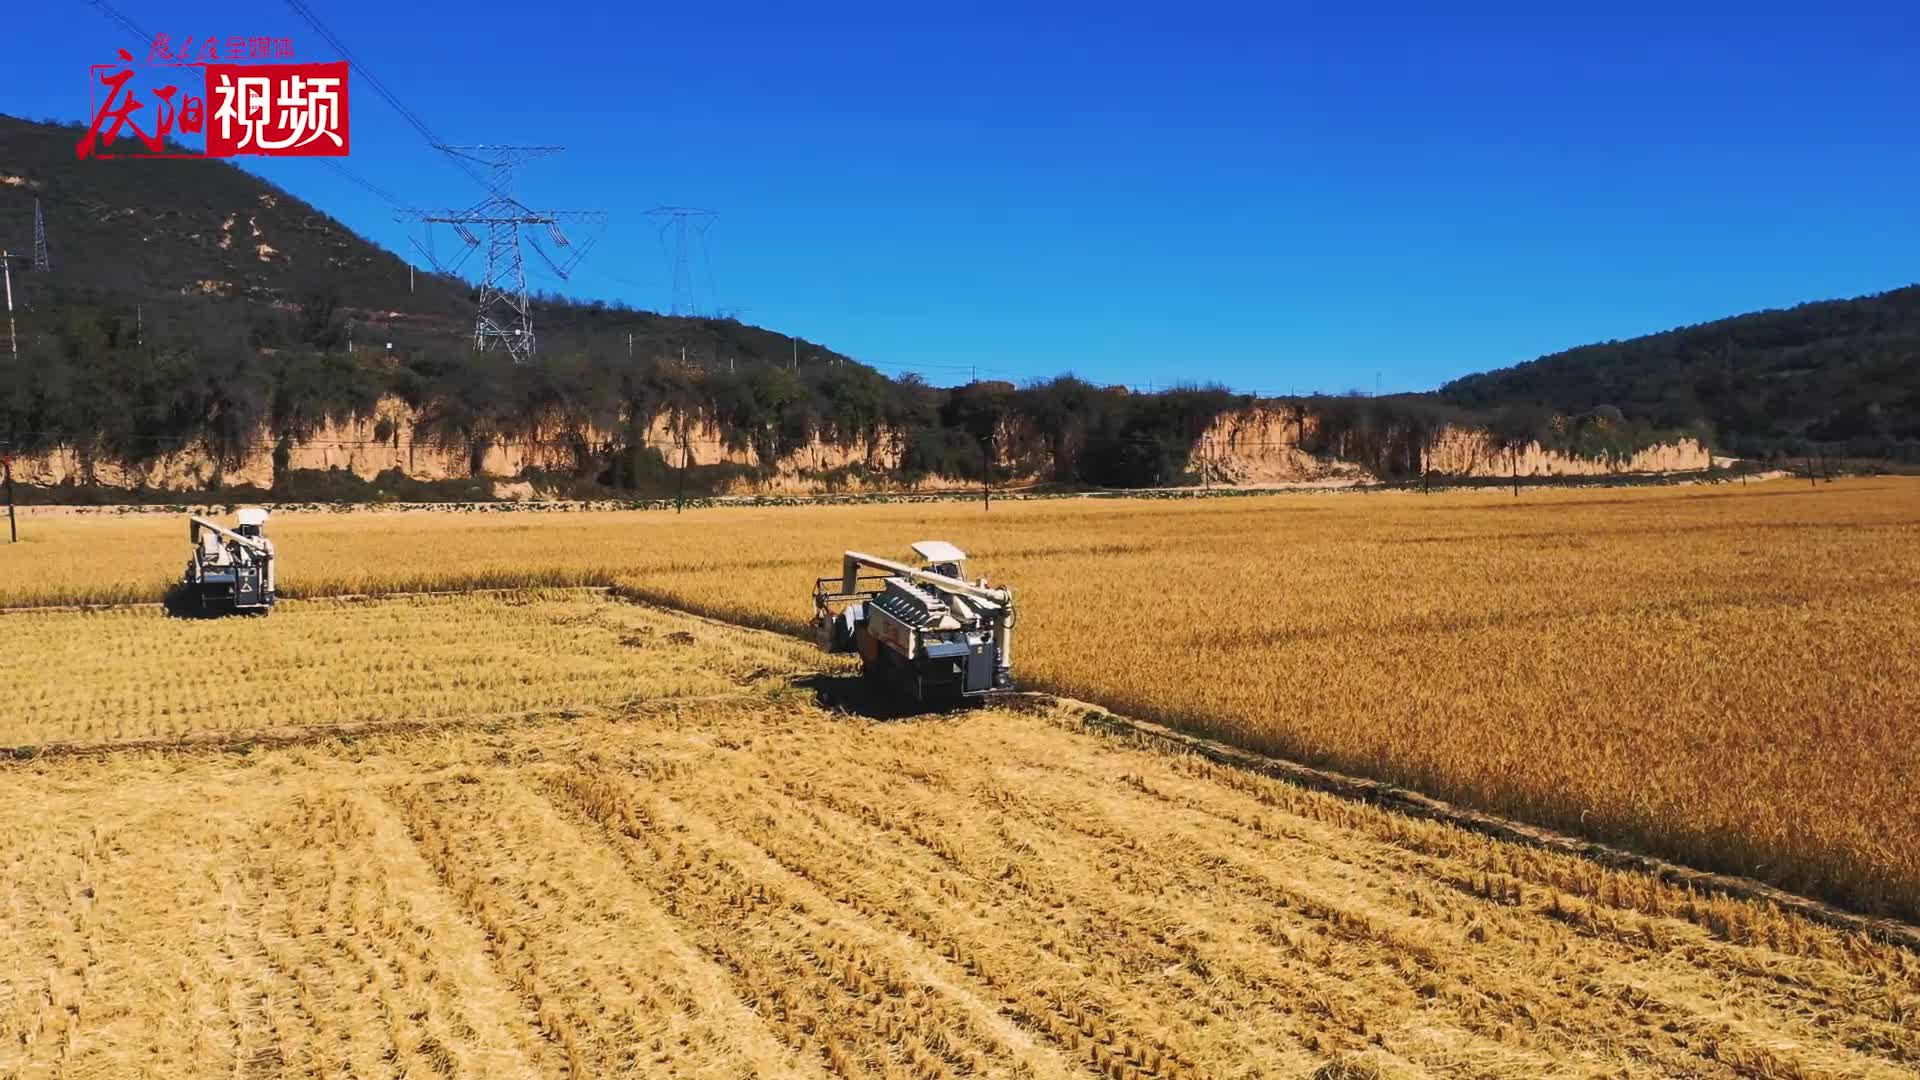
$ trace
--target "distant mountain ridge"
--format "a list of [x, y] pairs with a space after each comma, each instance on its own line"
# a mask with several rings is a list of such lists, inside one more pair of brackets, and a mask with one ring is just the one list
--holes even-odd
[[[729, 319], [675, 317], [606, 303], [536, 297], [539, 362], [522, 367], [470, 349], [471, 285], [453, 278], [421, 273], [313, 206], [224, 161], [77, 159], [80, 127], [0, 117], [0, 244], [30, 246], [34, 198], [42, 200], [53, 254], [51, 274], [15, 273], [21, 301], [21, 363], [0, 360], [0, 445], [69, 462], [57, 474], [91, 476], [102, 462], [124, 477], [165, 474], [151, 466], [191, 445], [207, 476], [258, 471], [263, 454], [297, 472], [316, 431], [373, 421], [403, 404], [411, 441], [446, 448], [478, 477], [501, 445], [560, 442], [579, 445], [562, 486], [625, 490], [659, 482], [686, 453], [660, 436], [696, 424], [721, 445], [734, 488], [820, 454], [808, 448], [865, 446], [888, 473], [863, 483], [1024, 475], [1067, 484], [1146, 486], [1203, 480], [1198, 441], [1226, 415], [1279, 405], [1299, 420], [1286, 450], [1389, 479], [1410, 477], [1451, 458], [1436, 453], [1447, 431], [1489, 430], [1499, 446], [1536, 446], [1542, 460], [1638, 461], [1702, 417], [1639, 411], [1640, 393], [1615, 393], [1620, 413], [1588, 405], [1581, 395], [1533, 393], [1560, 388], [1497, 373], [1451, 384], [1439, 394], [1366, 399], [1317, 397], [1265, 403], [1212, 386], [1145, 395], [1065, 377], [1020, 387], [994, 381], [940, 390], [910, 376], [894, 380], [827, 347]], [[603, 443], [586, 453], [589, 431]]]
[[1920, 285], [1870, 296], [1802, 304], [1789, 309], [1757, 312], [1627, 340], [1582, 346], [1511, 367], [1454, 380], [1439, 388], [1439, 397], [1467, 409], [1499, 409], [1523, 402], [1575, 415], [1609, 408], [1660, 427], [1702, 424], [1720, 446], [1741, 454], [1795, 453], [1813, 444], [1835, 453], [1920, 461]]
[[196, 159], [78, 159], [74, 149], [85, 130], [81, 125], [47, 124], [0, 116], [0, 217], [7, 247], [27, 251], [34, 200], [39, 199], [47, 222], [53, 267], [68, 282], [84, 282], [102, 293], [155, 298], [193, 292], [264, 299], [297, 291], [323, 275], [334, 278], [341, 303], [366, 308], [390, 307], [404, 299], [408, 310], [426, 314], [455, 315], [464, 289], [456, 282], [428, 276], [410, 292], [407, 264], [319, 210], [225, 161]]
[[[368, 240], [321, 210], [226, 161], [198, 159], [78, 159], [73, 148], [84, 132], [82, 125], [36, 122], [0, 115], [0, 243], [16, 251], [30, 251], [34, 202], [40, 200], [52, 247], [52, 282], [15, 281], [30, 298], [38, 291], [138, 302], [204, 297], [257, 305], [296, 305], [318, 297], [341, 319], [373, 324], [360, 339], [363, 344], [392, 322], [398, 350], [423, 342], [422, 333], [456, 339], [472, 325], [472, 286], [439, 274], [411, 272], [408, 261]], [[845, 358], [821, 346], [744, 326], [731, 320], [675, 318], [625, 310], [622, 331], [635, 333], [635, 348], [694, 355], [789, 361], [796, 351], [832, 362]], [[607, 330], [609, 305], [536, 297], [535, 326], [556, 351], [580, 347], [580, 335]]]

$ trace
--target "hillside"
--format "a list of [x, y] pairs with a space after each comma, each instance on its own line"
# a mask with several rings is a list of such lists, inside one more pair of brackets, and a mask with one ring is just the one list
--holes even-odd
[[[395, 341], [398, 350], [458, 340], [471, 324], [472, 287], [454, 278], [423, 273], [410, 276], [407, 261], [360, 236], [324, 212], [228, 162], [212, 160], [78, 160], [73, 149], [84, 130], [79, 125], [40, 123], [0, 115], [0, 243], [17, 253], [31, 251], [34, 201], [39, 199], [49, 230], [52, 272], [45, 280], [15, 277], [22, 302], [44, 304], [84, 299], [157, 304], [163, 318], [185, 299], [217, 300], [216, 310], [248, 312], [265, 322], [264, 310], [324, 307], [344, 331], [347, 323], [371, 324], [360, 340]], [[666, 318], [645, 312], [545, 298], [537, 302], [536, 324], [548, 349], [564, 352], [597, 337], [634, 335], [636, 345], [660, 354], [787, 360], [793, 351], [789, 337], [724, 320]], [[822, 346], [802, 342], [802, 358], [827, 362], [844, 359]]]
[[[231, 477], [292, 496], [295, 474], [336, 469], [343, 436], [364, 444], [346, 474], [359, 483], [390, 469], [433, 482], [538, 472], [544, 487], [584, 494], [678, 490], [682, 464], [712, 465], [711, 489], [752, 487], [776, 474], [803, 486], [978, 481], [982, 476], [1113, 487], [1367, 475], [1400, 480], [1434, 469], [1486, 476], [1500, 454], [1511, 472], [1531, 461], [1539, 475], [1640, 468], [1641, 453], [1676, 436], [1632, 417], [1571, 420], [1527, 407], [1481, 413], [1426, 395], [1262, 401], [1207, 386], [1146, 395], [1066, 377], [1021, 387], [995, 381], [945, 389], [885, 376], [826, 347], [730, 319], [681, 318], [596, 302], [536, 298], [540, 361], [523, 367], [470, 349], [470, 285], [447, 276], [417, 275], [409, 292], [407, 263], [302, 200], [224, 161], [76, 159], [77, 127], [0, 117], [0, 244], [29, 251], [35, 197], [47, 216], [53, 269], [37, 275], [16, 261], [21, 360], [0, 357], [0, 443], [51, 486], [218, 482]], [[342, 498], [376, 494], [329, 474], [323, 489]], [[1210, 432], [1264, 430], [1237, 439], [1227, 462]], [[401, 438], [433, 454], [430, 467], [399, 453]]]
[[1484, 410], [1527, 404], [1575, 414], [1610, 409], [1663, 426], [1709, 425], [1720, 447], [1750, 456], [1800, 452], [1810, 444], [1843, 455], [1920, 461], [1920, 285], [1871, 296], [1804, 304], [1791, 309], [1759, 312], [1628, 340], [1580, 347], [1501, 370], [1468, 376], [1441, 387], [1439, 396], [1461, 407]]
[[196, 296], [267, 302], [317, 290], [330, 293], [337, 303], [367, 309], [393, 305], [398, 297], [407, 312], [422, 316], [456, 317], [465, 303], [466, 286], [450, 279], [420, 276], [410, 294], [407, 264], [314, 207], [224, 161], [195, 159], [78, 160], [73, 149], [85, 130], [79, 125], [40, 124], [0, 115], [0, 241], [16, 253], [31, 251], [33, 204], [38, 198], [47, 224], [53, 273], [47, 281], [15, 278], [27, 299], [44, 301], [79, 290], [106, 297], [154, 302]]

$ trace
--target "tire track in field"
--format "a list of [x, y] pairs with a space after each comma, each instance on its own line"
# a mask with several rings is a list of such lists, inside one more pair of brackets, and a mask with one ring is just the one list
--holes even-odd
[[[1536, 1052], [1531, 1069], [1570, 1057], [1579, 1038], [1545, 1040], [1515, 1035], [1525, 1008], [1500, 1010], [1490, 1022], [1478, 1019], [1494, 1003], [1478, 992], [1444, 995], [1430, 971], [1431, 947], [1417, 936], [1381, 946], [1361, 931], [1371, 917], [1360, 909], [1323, 896], [1250, 887], [1249, 875], [1232, 873], [1230, 861], [1209, 850], [1203, 858], [1160, 841], [1147, 847], [1144, 832], [1119, 830], [1062, 809], [1023, 785], [1017, 794], [1003, 787], [987, 799], [1003, 812], [977, 830], [919, 789], [903, 793], [880, 781], [874, 787], [837, 795], [838, 810], [863, 805], [902, 823], [909, 836], [952, 838], [953, 849], [977, 858], [1018, 860], [1020, 887], [1046, 897], [1051, 906], [1100, 911], [1131, 926], [1129, 933], [1171, 946], [1174, 961], [1251, 988], [1267, 987], [1309, 994], [1311, 1014], [1363, 1034], [1383, 1009], [1416, 1014], [1426, 997], [1447, 999], [1465, 1030], [1483, 1041], [1465, 1044], [1484, 1053], [1523, 1048]], [[947, 788], [947, 799], [980, 798], [983, 792], [941, 784], [938, 775], [917, 777], [922, 785]], [[1157, 929], [1177, 922], [1193, 931], [1176, 938]], [[1364, 994], [1353, 989], [1350, 971], [1368, 973]]]
[[[1177, 824], [1160, 813], [1141, 813], [1140, 797], [1108, 776], [1081, 776], [1061, 787], [1075, 792], [1067, 802], [1035, 808], [1031, 790], [1023, 786], [1021, 797], [977, 790], [978, 776], [1023, 765], [1023, 755], [993, 741], [993, 726], [978, 737], [914, 771], [888, 755], [908, 756], [895, 739], [872, 751], [862, 742], [840, 752], [844, 759], [829, 799], [839, 811], [872, 827], [911, 835], [924, 846], [991, 859], [1020, 857], [1022, 872], [1048, 862], [1047, 852], [1074, 848], [1060, 843], [1063, 827], [1104, 848], [1106, 873], [1083, 863], [1064, 863], [1047, 881], [1069, 892], [1065, 903], [1076, 910], [1112, 910], [1116, 898], [1102, 893], [1099, 882], [1127, 875], [1126, 859], [1140, 860], [1136, 836], [1113, 828], [1110, 822], [1145, 822], [1161, 833], [1153, 874], [1133, 884], [1145, 889], [1169, 871], [1201, 882], [1226, 873], [1257, 901], [1250, 909], [1303, 911], [1325, 928], [1321, 936], [1364, 944], [1384, 970], [1394, 970], [1408, 990], [1420, 979], [1431, 994], [1434, 974], [1403, 963], [1405, 957], [1424, 957], [1429, 968], [1439, 958], [1457, 954], [1445, 967], [1459, 975], [1488, 977], [1521, 965], [1534, 970], [1560, 946], [1517, 953], [1501, 961], [1485, 955], [1490, 946], [1448, 950], [1447, 941], [1463, 937], [1460, 930], [1435, 934], [1430, 923], [1352, 906], [1341, 899], [1352, 886], [1332, 837], [1313, 837], [1286, 865], [1334, 867], [1336, 891], [1301, 891], [1295, 876], [1275, 880], [1236, 864], [1232, 847], [1217, 838], [1218, 823], [1181, 814]], [[1723, 1023], [1713, 1015], [1737, 1015], [1754, 1002], [1729, 1000], [1724, 1010], [1713, 1002], [1671, 1002], [1670, 1014], [1686, 1021], [1692, 1036], [1686, 1056], [1668, 1058], [1667, 1071], [1699, 1072], [1707, 1061], [1722, 1059], [1725, 1068], [1820, 1073], [1820, 1064], [1795, 1065], [1793, 1050], [1779, 1046], [1777, 1032], [1802, 1030], [1815, 1042], [1832, 1043], [1819, 1032], [1828, 1023], [1847, 1019], [1839, 1009], [1804, 1024], [1789, 1021], [1793, 1008], [1776, 1008], [1774, 1024]], [[1502, 1005], [1505, 1022], [1527, 1028], [1551, 1026], [1557, 1013], [1565, 1015], [1565, 993], [1537, 993], [1530, 999], [1496, 983], [1477, 989], [1467, 982], [1462, 1004], [1485, 1001]], [[1634, 1036], [1643, 1011], [1659, 1011], [1665, 987], [1618, 983], [1596, 1005], [1612, 1014], [1621, 1037]], [[974, 779], [975, 785], [952, 816], [928, 815], [923, 795], [889, 796], [887, 789], [937, 787], [945, 767]], [[1546, 933], [1549, 941], [1569, 935], [1543, 906], [1502, 930], [1514, 940]], [[1590, 1044], [1596, 1015], [1559, 1019], [1554, 1060], [1573, 1046]], [[971, 827], [980, 802], [1005, 808], [1033, 823], [1021, 830]], [[1399, 868], [1366, 867], [1376, 893], [1414, 896]], [[1862, 1057], [1836, 1059], [1824, 1051], [1820, 1056], [1833, 1075], [1868, 1075], [1889, 1065]], [[1577, 965], [1563, 964], [1558, 976], [1547, 970], [1540, 981], [1549, 988], [1589, 984], [1593, 977]], [[1898, 1034], [1883, 1028], [1866, 1039], [1902, 1061]], [[1621, 970], [1643, 976], [1651, 956], [1632, 952], [1616, 958]], [[1072, 770], [1077, 761], [1045, 746], [1053, 752], [1031, 769]], [[1193, 897], [1181, 896], [1174, 910], [1149, 918], [1148, 923], [1195, 909]], [[1083, 799], [1109, 808], [1092, 820], [1075, 809]], [[973, 763], [966, 755], [980, 739], [994, 744]], [[1235, 924], [1236, 904], [1220, 913], [1223, 926]], [[1271, 838], [1251, 837], [1248, 844], [1272, 846]], [[1766, 984], [1752, 979], [1734, 995]], [[925, 738], [929, 744], [948, 741], [936, 734]]]
[[[1519, 877], [1468, 865], [1458, 856], [1432, 854], [1403, 846], [1404, 832], [1372, 846], [1363, 860], [1310, 814], [1291, 829], [1267, 819], [1280, 800], [1259, 801], [1245, 787], [1254, 779], [1207, 768], [1208, 775], [1192, 776], [1173, 758], [1152, 784], [1126, 785], [1178, 811], [1189, 829], [1180, 834], [1234, 865], [1237, 849], [1285, 838], [1302, 845], [1298, 856], [1325, 865], [1349, 865], [1382, 881], [1434, 884], [1478, 904], [1470, 917], [1493, 945], [1519, 936], [1525, 926], [1579, 938], [1624, 970], [1636, 970], [1663, 956], [1681, 958], [1697, 972], [1690, 980], [1668, 967], [1663, 974], [1663, 991], [1673, 991], [1676, 982], [1706, 999], [1719, 996], [1730, 977], [1759, 990], [1780, 1029], [1855, 1029], [1857, 1039], [1905, 1065], [1920, 1064], [1920, 1030], [1912, 1027], [1899, 999], [1911, 995], [1910, 1010], [1920, 1007], [1920, 981], [1900, 978], [1893, 968], [1850, 969], [1832, 957], [1829, 944], [1802, 940], [1791, 932], [1798, 924], [1781, 919], [1789, 936], [1778, 938], [1771, 924], [1749, 944], [1736, 941], [1705, 912], [1677, 895], [1666, 904], [1626, 889], [1616, 872], [1601, 870], [1592, 882], [1561, 874], [1550, 865], [1555, 856], [1535, 852], [1504, 864]], [[1111, 776], [1067, 762], [1061, 765], [1104, 790], [1114, 787]], [[1656, 1001], [1661, 997], [1622, 986], [1615, 988], [1623, 1000]], [[1411, 886], [1404, 890], [1417, 906], [1432, 905]], [[1649, 889], [1681, 891], [1659, 883], [1642, 882]], [[1376, 815], [1363, 829], [1388, 823]]]
[[[1052, 953], [1052, 947], [1010, 953], [1002, 912], [984, 916], [973, 909], [979, 892], [954, 876], [903, 861], [876, 835], [853, 840], [835, 833], [831, 824], [789, 803], [780, 808], [807, 820], [810, 834], [802, 841], [775, 830], [772, 815], [756, 815], [751, 841], [792, 874], [803, 878], [864, 918], [909, 937], [999, 995], [1009, 1015], [1097, 1073], [1127, 1077], [1189, 1077], [1209, 1075], [1194, 1064], [1170, 1031], [1150, 1026], [1136, 1029], [1115, 1021], [1113, 1001]], [[899, 874], [890, 891], [874, 884], [874, 856], [881, 853], [903, 864], [885, 869]]]
[[[995, 986], [1037, 1030], [1049, 1032], [1077, 1054], [1085, 1054], [1097, 1067], [1183, 1074], [1195, 1068], [1176, 1046], [1193, 1033], [1142, 1016], [1133, 1031], [1116, 1027], [1116, 1018], [1126, 1013], [1127, 1005], [1050, 951], [1068, 946], [1059, 934], [1067, 919], [1059, 905], [1012, 890], [995, 875], [967, 874], [929, 858], [929, 851], [897, 842], [885, 819], [848, 813], [839, 820], [749, 781], [676, 792], [676, 799], [693, 799], [706, 812], [736, 828], [776, 860], [866, 917], [888, 923], [965, 966], [969, 974]], [[1203, 979], [1168, 992], [1169, 1015], [1180, 1015], [1179, 1003], [1192, 995], [1207, 996]], [[793, 748], [783, 740], [776, 750], [788, 771], [810, 771], [813, 763], [787, 757]], [[866, 895], [850, 889], [877, 881], [906, 892]], [[995, 955], [1011, 941], [1020, 943], [1014, 955]], [[796, 836], [782, 824], [789, 821], [805, 825]], [[816, 859], [836, 870], [811, 872]], [[1218, 1017], [1208, 1014], [1197, 1022], [1218, 1024]], [[926, 838], [931, 851], [941, 847], [938, 838]], [[992, 909], [991, 917], [978, 914], [981, 903]], [[1304, 1055], [1296, 1059], [1309, 1068], [1314, 1058]], [[1250, 1037], [1241, 1041], [1250, 1048], [1261, 1040]]]
[[[362, 790], [300, 794], [286, 801], [285, 814], [267, 824], [264, 835], [298, 838], [290, 850], [276, 845], [270, 869], [276, 883], [273, 923], [283, 928], [283, 964], [316, 975], [315, 984], [302, 987], [335, 1027], [342, 1012], [352, 1016], [342, 1047], [374, 1042], [369, 1033], [384, 1030], [387, 1044], [375, 1061], [393, 1061], [414, 1075], [531, 1074], [545, 1049], [531, 1032], [531, 1022], [484, 968], [463, 962], [479, 950], [478, 935], [446, 914], [446, 894], [416, 857], [403, 829]], [[316, 1075], [361, 1066], [331, 1061], [314, 1066]], [[327, 1054], [335, 1034], [312, 1042]]]
[[[1689, 984], [1668, 967], [1657, 984], [1643, 978], [1653, 956], [1633, 953], [1609, 937], [1577, 942], [1578, 905], [1556, 908], [1544, 889], [1523, 909], [1490, 910], [1479, 900], [1460, 896], [1470, 910], [1457, 912], [1416, 888], [1423, 878], [1356, 862], [1333, 853], [1354, 842], [1302, 843], [1284, 857], [1285, 874], [1274, 873], [1270, 861], [1253, 855], [1275, 843], [1257, 834], [1229, 844], [1208, 819], [1162, 802], [1163, 813], [1142, 813], [1138, 803], [1152, 785], [1138, 783], [1101, 786], [1085, 807], [1055, 802], [1018, 832], [1028, 840], [1087, 827], [1078, 815], [1096, 815], [1096, 821], [1139, 819], [1157, 851], [1156, 872], [1228, 883], [1245, 902], [1216, 907], [1220, 925], [1246, 928], [1241, 909], [1268, 912], [1268, 933], [1279, 946], [1298, 949], [1296, 937], [1270, 927], [1274, 912], [1305, 916], [1316, 936], [1350, 943], [1376, 958], [1372, 965], [1403, 983], [1403, 1003], [1417, 996], [1438, 997], [1468, 1021], [1489, 1012], [1491, 1021], [1470, 1024], [1484, 1035], [1531, 1043], [1558, 1060], [1598, 1037], [1646, 1039], [1662, 1073], [1710, 1074], [1716, 1066], [1738, 1075], [1746, 1064], [1769, 1075], [1894, 1076], [1887, 1062], [1864, 1057], [1843, 1058], [1827, 1048], [1806, 1059], [1781, 1035], [1815, 1035], [1824, 1024], [1850, 1019], [1837, 1009], [1807, 1019], [1760, 999], [1768, 988], [1748, 982], [1723, 985], [1706, 978]], [[1055, 880], [1074, 883], [1082, 876], [1076, 867], [1062, 866]], [[1523, 984], [1503, 977], [1514, 969], [1531, 973]]]
[[[1167, 1040], [1118, 1028], [1113, 1025], [1114, 1001], [1101, 999], [1081, 975], [1041, 948], [1014, 958], [993, 955], [1005, 937], [969, 903], [981, 895], [940, 866], [930, 872], [922, 866], [881, 862], [887, 837], [864, 821], [852, 824], [850, 836], [819, 847], [834, 825], [800, 804], [765, 791], [759, 782], [735, 776], [725, 784], [673, 785], [672, 803], [681, 809], [695, 804], [724, 821], [767, 859], [869, 920], [892, 927], [999, 995], [1011, 1017], [1100, 1074], [1132, 1078], [1208, 1076]], [[777, 745], [785, 769], [808, 767], [806, 760], [786, 760], [789, 742], [797, 733], [786, 714], [775, 712], [763, 720], [716, 735], [696, 721], [675, 727], [680, 742], [708, 750], [737, 751], [759, 744], [763, 751]], [[906, 919], [894, 900], [875, 900], [848, 884], [876, 879], [905, 884], [912, 891], [930, 897], [933, 893], [907, 883], [920, 879], [938, 881], [941, 907], [955, 901], [947, 923], [937, 918]], [[784, 843], [786, 836], [774, 823], [807, 817], [809, 826], [797, 847]], [[751, 791], [767, 795], [767, 802], [747, 804], [725, 796]], [[807, 726], [817, 740], [835, 731], [844, 738], [847, 728]], [[1296, 1062], [1304, 1072], [1318, 1060], [1304, 1054]], [[1035, 979], [1034, 970], [1049, 970], [1052, 979]], [[708, 806], [707, 795], [724, 796], [718, 806]]]
[[[1196, 1075], [1222, 1075], [1242, 1048], [1284, 1059], [1289, 1046], [1316, 1056], [1393, 1053], [1370, 1022], [1370, 1006], [1382, 989], [1361, 956], [1312, 964], [1281, 959], [1257, 975], [1240, 965], [1220, 962], [1210, 946], [1214, 933], [1190, 906], [1143, 909], [1137, 899], [1111, 893], [1093, 899], [1063, 890], [1034, 863], [1040, 847], [986, 830], [975, 831], [879, 810], [871, 799], [789, 784], [781, 793], [812, 809], [811, 828], [836, 835], [849, 859], [858, 859], [859, 832], [868, 831], [890, 843], [892, 856], [912, 864], [929, 855], [939, 870], [915, 865], [915, 874], [950, 874], [962, 884], [942, 888], [944, 907], [929, 916], [938, 924], [983, 894], [994, 915], [988, 925], [969, 928], [978, 938], [1046, 943], [1022, 961], [1041, 970], [1064, 963], [1049, 973], [1076, 1000], [1092, 1002], [1107, 1026], [1154, 1040], [1197, 1062]], [[1547, 1057], [1515, 1062], [1512, 1050], [1483, 1044], [1475, 1049], [1479, 1057], [1504, 1059], [1521, 1072], [1536, 1072], [1550, 1065]], [[875, 904], [889, 919], [898, 915], [897, 900]], [[1459, 1054], [1457, 1037], [1437, 1051], [1450, 1058]], [[1059, 845], [1065, 838], [1056, 833], [1042, 842]]]
[[458, 903], [424, 859], [390, 804], [358, 787], [339, 796], [365, 825], [364, 855], [377, 866], [387, 898], [405, 913], [404, 929], [396, 932], [395, 953], [411, 977], [435, 988], [442, 1007], [452, 1014], [450, 1026], [460, 1039], [453, 1045], [459, 1075], [532, 1075], [549, 1055], [549, 1049], [540, 1039], [533, 1015], [524, 1011], [495, 968], [483, 961], [488, 952], [483, 932], [459, 913]]
[[672, 921], [627, 876], [615, 854], [523, 787], [466, 776], [457, 779], [396, 786], [386, 793], [428, 865], [486, 935], [493, 963], [558, 1050], [565, 1075], [583, 1078], [637, 1071], [678, 1076], [819, 1076], [819, 1071], [775, 1043], [760, 1018], [729, 990], [726, 975], [672, 931]]
[[[756, 874], [739, 862], [737, 846], [711, 825], [677, 806], [649, 801], [626, 778], [576, 769], [548, 779], [547, 792], [598, 825], [627, 862], [636, 881], [655, 889], [671, 915], [690, 927], [695, 938], [737, 975], [741, 996], [766, 1001], [784, 1038], [797, 1048], [818, 1045], [829, 1069], [840, 1076], [889, 1075], [902, 1068], [919, 1077], [1005, 1073], [1005, 1061], [1015, 1062], [1012, 1075], [1036, 1075], [1034, 1056], [1000, 1036], [1005, 1026], [985, 1019], [976, 999], [921, 985], [894, 950], [873, 948], [873, 937], [817, 913], [821, 897], [784, 875]], [[1048, 1075], [1064, 1075], [1058, 1061], [1040, 1060]], [[809, 1038], [824, 1029], [825, 1039]], [[685, 844], [673, 834], [687, 833]]]

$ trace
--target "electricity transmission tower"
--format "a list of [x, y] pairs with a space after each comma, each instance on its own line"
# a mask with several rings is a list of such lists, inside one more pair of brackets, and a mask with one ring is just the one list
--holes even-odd
[[50, 267], [44, 222], [40, 200], [35, 198], [35, 228], [32, 269], [36, 273], [44, 273], [49, 271]]
[[673, 255], [671, 315], [700, 315], [695, 294], [690, 255], [689, 221], [696, 223], [694, 237], [703, 237], [716, 215], [715, 211], [701, 208], [677, 206], [661, 206], [647, 211], [646, 215], [663, 220], [661, 231], [663, 235], [669, 228], [674, 231], [675, 239]]
[[[562, 221], [604, 222], [604, 212], [592, 210], [553, 210], [529, 208], [514, 195], [513, 170], [518, 164], [561, 152], [562, 146], [449, 145], [436, 147], [454, 157], [485, 166], [484, 181], [489, 190], [488, 198], [467, 210], [410, 210], [400, 220], [448, 224], [468, 248], [451, 269], [434, 256], [430, 230], [427, 247], [421, 249], [438, 272], [454, 274], [474, 250], [485, 246], [487, 261], [476, 305], [473, 347], [478, 351], [504, 348], [516, 363], [528, 363], [537, 349], [522, 250], [523, 241], [564, 281], [592, 246], [592, 240], [576, 247], [559, 226]], [[555, 260], [541, 245], [533, 227], [542, 227], [557, 247], [573, 249], [563, 263]], [[484, 243], [472, 227], [482, 227], [487, 234]]]

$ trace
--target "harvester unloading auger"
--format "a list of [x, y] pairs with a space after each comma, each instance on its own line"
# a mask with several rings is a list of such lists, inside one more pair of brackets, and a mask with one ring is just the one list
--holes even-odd
[[189, 517], [192, 553], [181, 582], [189, 602], [202, 613], [246, 612], [269, 613], [275, 601], [274, 546], [262, 533], [269, 511], [249, 507], [238, 512], [236, 526], [232, 531], [202, 517]]
[[1013, 688], [1010, 661], [1014, 613], [1012, 589], [988, 587], [984, 578], [971, 583], [961, 576], [966, 554], [946, 541], [922, 541], [911, 546], [926, 564], [920, 568], [854, 551], [845, 552], [841, 576], [818, 579], [814, 590], [817, 641], [829, 653], [858, 652], [864, 675], [872, 681], [889, 683], [921, 706], [945, 705]]

